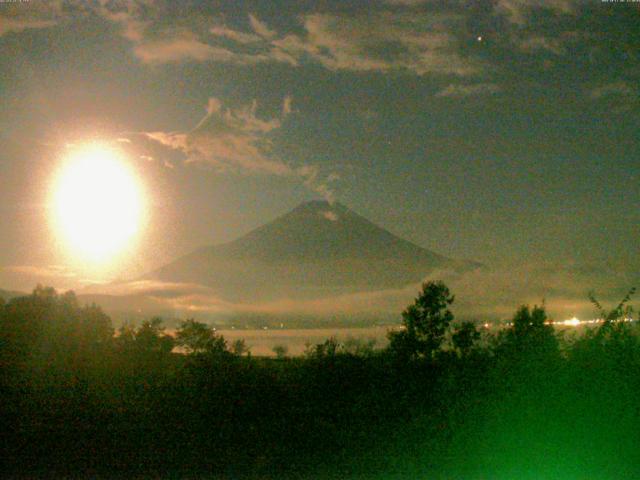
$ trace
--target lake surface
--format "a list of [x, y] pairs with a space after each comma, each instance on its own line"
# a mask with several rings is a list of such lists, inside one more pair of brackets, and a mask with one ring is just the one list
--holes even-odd
[[387, 345], [386, 334], [393, 327], [387, 326], [379, 326], [377, 327], [355, 328], [290, 329], [217, 329], [217, 333], [223, 335], [229, 344], [238, 339], [244, 339], [253, 355], [264, 356], [274, 356], [273, 347], [279, 345], [287, 346], [288, 351], [287, 355], [294, 356], [303, 354], [307, 344], [319, 344], [332, 337], [336, 338], [340, 343], [350, 338], [366, 341], [375, 340], [375, 348], [381, 348]]

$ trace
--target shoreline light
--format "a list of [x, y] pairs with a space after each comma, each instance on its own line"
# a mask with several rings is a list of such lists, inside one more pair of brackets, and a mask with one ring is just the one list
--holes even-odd
[[565, 319], [562, 323], [563, 325], [572, 326], [578, 326], [582, 323], [581, 322], [577, 317], [573, 317], [573, 318], [566, 320]]

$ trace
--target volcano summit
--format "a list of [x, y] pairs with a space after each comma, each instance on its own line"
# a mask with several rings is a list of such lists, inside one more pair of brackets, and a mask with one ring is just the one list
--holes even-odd
[[393, 288], [419, 282], [435, 270], [466, 271], [480, 267], [479, 263], [454, 260], [430, 251], [401, 238], [374, 224], [341, 204], [322, 201], [310, 201], [300, 205], [288, 213], [228, 243], [200, 248], [151, 273], [146, 279], [197, 284], [211, 287], [223, 298], [234, 301], [270, 300], [287, 297], [306, 298], [318, 298], [336, 294]]

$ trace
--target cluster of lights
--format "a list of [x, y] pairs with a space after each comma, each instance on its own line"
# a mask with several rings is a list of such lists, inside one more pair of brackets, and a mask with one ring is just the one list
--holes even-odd
[[[576, 317], [572, 317], [572, 318], [560, 321], [552, 321], [550, 320], [545, 322], [546, 325], [559, 326], [567, 326], [576, 327], [581, 325], [596, 324], [600, 324], [605, 322], [605, 319], [598, 318], [594, 319], [586, 320], [581, 320]], [[630, 317], [626, 317], [618, 320], [613, 320], [614, 323], [623, 322], [627, 323], [631, 322], [635, 322], [636, 320]], [[482, 328], [488, 329], [497, 324], [484, 323]], [[509, 327], [513, 326], [513, 322], [507, 322], [503, 325]]]
[[[553, 325], [576, 326], [588, 324], [598, 324], [606, 322], [604, 319], [599, 318], [588, 320], [581, 320], [574, 316], [573, 318], [561, 321], [551, 321], [546, 323]], [[626, 317], [619, 320], [614, 320], [614, 322], [634, 322], [634, 318]]]

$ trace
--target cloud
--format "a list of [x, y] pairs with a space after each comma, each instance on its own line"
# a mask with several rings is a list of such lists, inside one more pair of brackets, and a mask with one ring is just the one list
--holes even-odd
[[146, 64], [176, 63], [181, 61], [216, 62], [241, 65], [253, 65], [266, 62], [281, 63], [298, 66], [305, 62], [318, 63], [331, 70], [366, 71], [388, 72], [394, 70], [412, 72], [419, 75], [436, 74], [466, 76], [476, 74], [483, 69], [479, 61], [460, 55], [456, 31], [464, 26], [462, 15], [451, 15], [380, 11], [356, 15], [313, 13], [300, 16], [301, 32], [282, 34], [271, 28], [254, 14], [248, 15], [251, 31], [243, 31], [231, 28], [212, 18], [213, 25], [205, 32], [197, 33], [194, 24], [191, 30], [185, 27], [154, 27], [154, 23], [134, 8], [126, 11], [112, 12], [105, 10], [102, 14], [104, 18], [120, 25], [122, 36], [133, 43], [133, 53]]
[[320, 213], [323, 217], [324, 218], [330, 221], [335, 222], [339, 220], [339, 218], [338, 214], [332, 211], [324, 211]]
[[30, 283], [65, 283], [78, 281], [78, 275], [68, 267], [61, 265], [48, 265], [44, 266], [28, 265], [13, 265], [2, 268], [3, 272], [10, 275], [28, 279]]
[[421, 15], [402, 13], [379, 12], [374, 14], [352, 16], [325, 14], [311, 14], [304, 17], [303, 24], [306, 35], [289, 35], [273, 40], [271, 45], [299, 61], [306, 57], [331, 70], [376, 71], [406, 70], [419, 75], [438, 74], [466, 76], [481, 72], [481, 65], [471, 59], [460, 56], [457, 50], [457, 41], [451, 30], [462, 20], [456, 16]]
[[249, 33], [242, 32], [231, 29], [224, 26], [214, 26], [209, 30], [211, 34], [217, 37], [223, 37], [228, 39], [239, 44], [247, 45], [250, 44], [260, 43], [264, 40], [260, 36]]
[[65, 266], [57, 265], [42, 266], [24, 265], [7, 266], [3, 270], [8, 273], [14, 274], [25, 275], [36, 277], [51, 278], [76, 278], [77, 274]]
[[258, 104], [255, 100], [250, 104], [235, 109], [225, 108], [220, 100], [212, 97], [208, 101], [205, 115], [191, 131], [164, 132], [160, 131], [142, 132], [143, 137], [183, 154], [186, 164], [204, 165], [222, 172], [229, 172], [245, 174], [268, 174], [277, 176], [299, 178], [306, 187], [328, 199], [333, 199], [333, 190], [328, 186], [329, 181], [323, 181], [318, 166], [308, 165], [294, 167], [272, 154], [272, 133], [281, 128], [283, 119], [292, 112], [292, 101], [290, 97], [284, 97], [281, 116], [268, 119], [260, 118], [257, 114]]
[[30, 2], [27, 6], [24, 2], [8, 1], [0, 2], [0, 36], [12, 33], [18, 34], [30, 30], [46, 29], [58, 25], [60, 19], [64, 14], [62, 1], [34, 2]]
[[255, 33], [261, 37], [268, 40], [275, 38], [278, 34], [273, 30], [269, 29], [267, 25], [259, 20], [255, 15], [249, 14], [250, 25]]
[[135, 13], [135, 7], [133, 3], [125, 3], [126, 10], [123, 10], [114, 12], [108, 9], [103, 5], [98, 9], [97, 13], [106, 19], [120, 25], [121, 29], [121, 36], [132, 42], [143, 42], [145, 31], [150, 24], [150, 22], [136, 18]]
[[573, 14], [579, 4], [578, 0], [497, 0], [495, 7], [496, 12], [506, 17], [511, 22], [518, 25], [524, 25], [534, 11], [543, 9], [551, 12], [555, 14]]
[[407, 6], [411, 7], [426, 4], [432, 1], [433, 0], [385, 0], [385, 3], [390, 5]]
[[281, 121], [278, 117], [266, 121], [257, 117], [257, 101], [237, 109], [223, 109], [220, 100], [210, 97], [207, 107], [207, 113], [194, 129], [188, 132], [146, 132], [146, 137], [172, 149], [181, 151], [186, 157], [187, 163], [203, 164], [214, 167], [222, 171], [232, 170], [237, 172], [258, 173], [266, 173], [282, 176], [290, 175], [293, 171], [287, 164], [268, 155], [271, 143], [267, 134], [281, 127]]
[[565, 55], [566, 50], [563, 44], [563, 40], [559, 38], [552, 38], [541, 36], [532, 36], [521, 40], [518, 45], [519, 49], [527, 53], [536, 53], [540, 51], [547, 51], [559, 55]]
[[39, 29], [51, 27], [57, 24], [56, 20], [46, 19], [16, 18], [0, 16], [0, 36], [10, 33], [19, 33], [25, 30], [32, 29]]
[[[616, 305], [637, 277], [632, 274], [595, 266], [588, 267], [571, 264], [560, 265], [549, 262], [548, 264], [522, 264], [493, 268], [484, 268], [460, 274], [449, 270], [432, 271], [423, 280], [442, 280], [449, 286], [456, 299], [452, 308], [458, 319], [492, 320], [509, 320], [521, 304], [544, 304], [553, 320], [562, 320], [576, 316], [582, 319], [594, 318], [595, 312], [587, 296], [589, 291], [595, 290], [597, 297], [605, 306]], [[228, 301], [212, 288], [191, 283], [168, 282], [145, 280], [86, 287], [81, 293], [100, 293], [112, 295], [133, 295], [151, 298], [179, 314], [187, 316], [195, 312], [214, 315], [221, 314], [309, 315], [316, 316], [354, 318], [364, 315], [400, 319], [400, 312], [416, 297], [421, 287], [420, 282], [389, 289], [356, 292], [336, 290], [319, 297], [294, 298], [290, 296], [268, 301], [257, 301], [253, 303]]]
[[[103, 8], [103, 18], [120, 25], [121, 35], [133, 43], [132, 52], [145, 64], [175, 63], [184, 61], [211, 62], [248, 66], [264, 63], [279, 63], [297, 66], [314, 63], [333, 71], [376, 72], [407, 72], [422, 76], [435, 75], [470, 77], [487, 72], [487, 60], [473, 54], [473, 50], [465, 50], [466, 36], [477, 15], [462, 1], [443, 2], [435, 0], [386, 0], [368, 11], [332, 12], [328, 10], [304, 13], [291, 19], [293, 28], [280, 32], [253, 13], [247, 13], [248, 28], [231, 27], [222, 17], [202, 16], [196, 22], [186, 18], [167, 21], [168, 15], [157, 5], [150, 3], [143, 8], [132, 2], [125, 3], [126, 7], [115, 13]], [[579, 7], [577, 0], [497, 0], [483, 15], [505, 18], [507, 22], [501, 21], [501, 36], [517, 36], [516, 49], [531, 53], [546, 51], [559, 55], [566, 53], [563, 45], [566, 39], [536, 32], [536, 28], [522, 29], [525, 24], [542, 21], [537, 12], [544, 11], [556, 15], [575, 14]], [[526, 34], [527, 38], [517, 38]]]
[[151, 64], [158, 63], [171, 63], [180, 62], [186, 60], [192, 60], [201, 62], [210, 60], [225, 63], [229, 63], [250, 64], [258, 61], [256, 57], [236, 54], [224, 48], [214, 46], [204, 43], [197, 39], [194, 35], [186, 33], [179, 37], [153, 41], [145, 41], [136, 45], [133, 50], [135, 55], [145, 63]]
[[587, 88], [586, 93], [589, 98], [610, 114], [625, 114], [637, 108], [640, 100], [640, 89], [634, 84], [624, 81], [614, 81], [609, 83], [600, 85], [595, 87]]
[[137, 281], [103, 284], [90, 286], [83, 289], [83, 293], [98, 293], [112, 295], [147, 295], [157, 297], [166, 297], [168, 298], [183, 295], [206, 294], [213, 294], [212, 290], [207, 287], [191, 283], [166, 282], [153, 280], [137, 280]]
[[287, 95], [284, 99], [283, 103], [282, 112], [283, 117], [287, 116], [292, 113], [292, 97]]
[[616, 81], [608, 84], [604, 84], [594, 88], [589, 91], [589, 94], [592, 99], [597, 100], [607, 97], [638, 97], [638, 89], [635, 87], [624, 81]]
[[446, 87], [435, 94], [436, 97], [454, 97], [458, 98], [477, 95], [481, 95], [494, 94], [500, 91], [498, 85], [490, 83], [479, 83], [477, 84], [451, 84]]
[[405, 303], [409, 301], [416, 290], [415, 285], [401, 289], [347, 294], [312, 300], [302, 300], [285, 298], [273, 301], [252, 303], [232, 302], [223, 299], [211, 288], [197, 284], [145, 280], [139, 281], [88, 286], [79, 293], [124, 296], [139, 296], [151, 298], [180, 314], [187, 315], [196, 312], [207, 314], [298, 314], [325, 315], [337, 313], [373, 313], [399, 311]]
[[[268, 60], [261, 55], [250, 55], [232, 51], [222, 46], [203, 40], [203, 36], [185, 27], [165, 26], [159, 29], [147, 12], [155, 9], [152, 4], [143, 9], [137, 4], [130, 2], [124, 4], [125, 9], [113, 12], [104, 7], [98, 8], [98, 13], [107, 20], [119, 25], [121, 36], [133, 43], [133, 54], [145, 64], [155, 64], [176, 63], [186, 61], [204, 62], [209, 61], [245, 65], [249, 65]], [[214, 25], [209, 29], [209, 33], [214, 39], [226, 38], [238, 44], [246, 44], [263, 41], [258, 36], [232, 30], [222, 25]]]
[[303, 180], [303, 184], [312, 191], [317, 193], [331, 203], [335, 202], [335, 195], [332, 187], [330, 185], [331, 181], [329, 178], [334, 174], [329, 174], [327, 177], [323, 179], [317, 166], [313, 165], [306, 165], [296, 169], [295, 171], [298, 176]]

